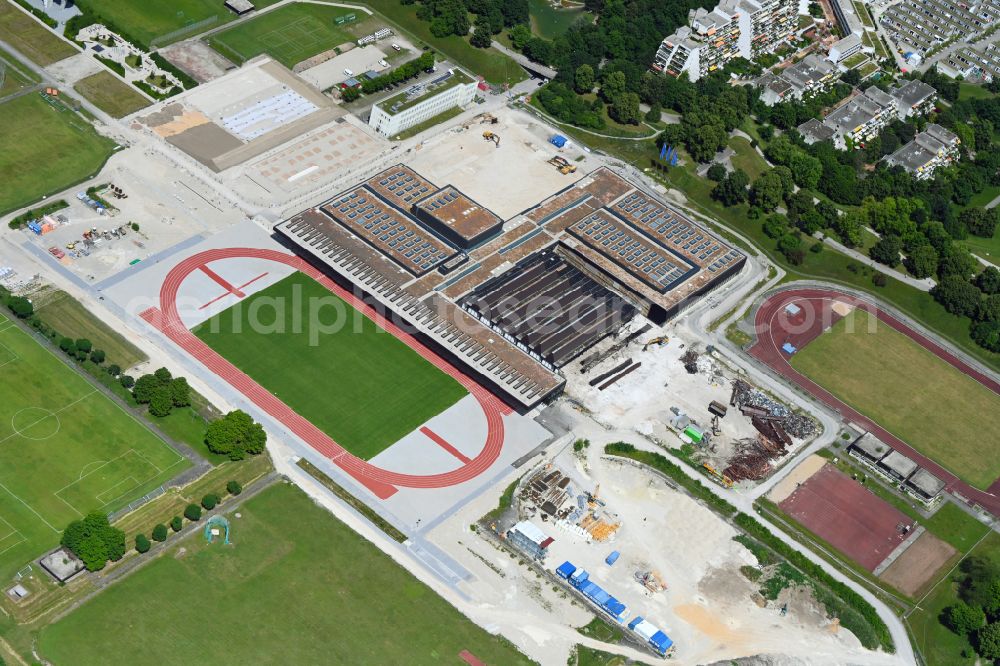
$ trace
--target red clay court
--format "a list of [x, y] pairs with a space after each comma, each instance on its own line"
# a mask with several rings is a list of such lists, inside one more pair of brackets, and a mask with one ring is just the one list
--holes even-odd
[[815, 534], [829, 543], [871, 572], [910, 534], [899, 529], [901, 525], [912, 526], [914, 521], [829, 464], [825, 464], [822, 468], [797, 487], [795, 491], [779, 504], [781, 509]]

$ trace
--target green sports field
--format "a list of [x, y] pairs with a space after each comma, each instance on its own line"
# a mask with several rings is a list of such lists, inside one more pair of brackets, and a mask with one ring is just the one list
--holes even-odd
[[[108, 19], [146, 45], [152, 40], [215, 17], [215, 21], [199, 29], [192, 27], [191, 32], [180, 35], [176, 39], [186, 38], [236, 19], [236, 15], [225, 7], [223, 0], [78, 0], [77, 4], [84, 6], [97, 15]], [[278, 0], [254, 0], [253, 4], [259, 10], [274, 3]]]
[[299, 62], [346, 42], [353, 42], [355, 38], [346, 29], [335, 24], [334, 18], [348, 14], [357, 14], [360, 21], [368, 16], [364, 12], [347, 8], [297, 3], [281, 7], [239, 25], [213, 35], [207, 40], [210, 46], [226, 57], [239, 63], [265, 53], [290, 68]]
[[42, 197], [62, 190], [93, 175], [101, 167], [112, 152], [114, 144], [110, 139], [100, 136], [86, 120], [61, 104], [49, 104], [38, 94], [31, 93], [0, 105], [0, 124], [4, 132], [3, 149], [0, 153], [0, 214], [37, 202]]
[[[467, 393], [461, 385], [303, 273], [295, 273], [197, 326], [193, 332], [203, 341], [355, 455], [369, 459], [456, 402]], [[340, 331], [323, 335], [311, 335], [309, 307], [321, 299], [326, 305], [318, 313], [320, 321], [333, 323], [336, 313], [343, 313], [348, 321]], [[250, 325], [257, 320], [262, 326]]]
[[5, 319], [0, 322], [0, 579], [6, 580], [16, 570], [58, 542], [63, 527], [92, 509], [112, 511], [139, 497], [184, 470], [190, 464], [147, 429], [13, 323]]
[[529, 661], [501, 638], [490, 636], [370, 543], [321, 508], [293, 485], [283, 484], [267, 489], [238, 508], [241, 517], [230, 516], [233, 546], [207, 545], [200, 534], [184, 541], [185, 553], [168, 552], [41, 632], [39, 651], [50, 663], [86, 666], [110, 663], [141, 663], [155, 656], [155, 663], [165, 666], [196, 664], [355, 664], [462, 665], [459, 653], [466, 649], [484, 663], [499, 666], [527, 665]]
[[865, 311], [856, 310], [793, 356], [790, 362], [794, 368], [838, 396], [844, 401], [972, 485], [985, 489], [1000, 476], [1000, 457], [990, 456], [988, 447], [1000, 430], [1000, 397], [888, 326], [879, 324], [873, 333], [869, 333], [870, 317]]

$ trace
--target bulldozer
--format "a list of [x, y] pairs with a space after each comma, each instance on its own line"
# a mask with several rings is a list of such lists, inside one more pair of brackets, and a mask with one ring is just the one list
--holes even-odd
[[669, 342], [669, 336], [660, 336], [651, 339], [646, 342], [643, 347], [643, 351], [645, 351], [652, 345], [662, 346]]
[[483, 137], [485, 140], [494, 142], [497, 148], [499, 147], [500, 143], [500, 135], [488, 130], [483, 132]]

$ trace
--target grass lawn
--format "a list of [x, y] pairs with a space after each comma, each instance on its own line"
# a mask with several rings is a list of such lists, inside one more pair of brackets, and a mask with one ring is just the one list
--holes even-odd
[[964, 245], [973, 253], [980, 256], [994, 264], [1000, 265], [1000, 233], [996, 233], [993, 238], [982, 238], [970, 235], [964, 241], [957, 241]]
[[985, 86], [964, 82], [961, 81], [959, 91], [959, 100], [972, 99], [984, 99], [994, 96]]
[[765, 160], [758, 154], [749, 141], [742, 137], [737, 136], [730, 139], [729, 145], [735, 152], [731, 159], [732, 164], [734, 168], [742, 169], [750, 178], [752, 182], [755, 179], [769, 168]]
[[188, 462], [45, 348], [11, 322], [0, 323], [0, 509], [0, 578], [6, 578], [36, 555], [57, 543], [62, 527], [92, 509], [111, 511], [144, 494], [187, 468]]
[[445, 122], [463, 113], [464, 109], [456, 106], [451, 108], [409, 128], [392, 137], [392, 140], [400, 141], [416, 135], [432, 127]]
[[[974, 654], [967, 640], [951, 631], [940, 622], [939, 617], [943, 610], [959, 601], [956, 584], [950, 576], [938, 584], [920, 604], [918, 609], [907, 618], [908, 627], [918, 650], [922, 655], [927, 666], [963, 666], [975, 664], [975, 658], [964, 658], [960, 655], [964, 649], [969, 648], [969, 653]], [[972, 551], [971, 555], [1000, 560], [1000, 534], [992, 533]]]
[[78, 53], [77, 49], [51, 32], [41, 23], [6, 0], [0, 0], [0, 39], [38, 65], [45, 66]]
[[74, 338], [87, 338], [94, 344], [94, 348], [105, 350], [107, 357], [107, 364], [117, 364], [125, 371], [148, 358], [143, 352], [87, 309], [77, 300], [65, 292], [56, 290], [35, 299], [36, 311], [43, 320], [58, 331], [62, 335]]
[[947, 502], [931, 518], [920, 520], [926, 529], [954, 547], [960, 552], [965, 553], [973, 546], [989, 531], [989, 527], [980, 522], [953, 503]]
[[0, 98], [13, 93], [39, 81], [38, 76], [22, 62], [5, 50], [0, 49], [0, 62], [6, 64], [6, 74], [3, 85], [0, 85]]
[[51, 106], [40, 95], [28, 94], [0, 105], [0, 121], [9, 140], [4, 140], [4, 149], [0, 154], [0, 214], [34, 203], [44, 196], [60, 191], [95, 174], [110, 155], [114, 144], [111, 140], [97, 134], [91, 125], [80, 116], [62, 105]]
[[82, 96], [113, 117], [120, 118], [146, 107], [151, 103], [144, 97], [128, 85], [107, 71], [101, 71], [78, 81], [74, 86], [75, 90]]
[[380, 13], [414, 41], [414, 45], [420, 47], [427, 45], [443, 54], [475, 75], [483, 76], [489, 82], [515, 84], [528, 78], [527, 73], [512, 59], [494, 49], [479, 49], [471, 45], [468, 39], [454, 35], [441, 38], [433, 36], [430, 31], [430, 23], [418, 19], [416, 15], [419, 5], [415, 4], [404, 5], [397, 0], [367, 0], [363, 4]]
[[[503, 638], [489, 635], [367, 541], [318, 506], [292, 484], [280, 484], [241, 505], [239, 518], [231, 517], [233, 546], [207, 545], [200, 534], [185, 540], [183, 556], [173, 549], [40, 632], [39, 652], [54, 664], [104, 665], [111, 653], [117, 663], [138, 663], [153, 655], [162, 666], [194, 664], [462, 664], [459, 654], [466, 649], [484, 663], [511, 666], [531, 663]], [[211, 620], [207, 627], [192, 619], [193, 614]]]
[[982, 433], [1000, 432], [1000, 398], [990, 391], [888, 326], [880, 325], [869, 334], [870, 317], [865, 311], [856, 310], [791, 358], [794, 368], [840, 397], [845, 402], [870, 417], [903, 440], [974, 486], [986, 489], [1000, 474], [1000, 459], [983, 456]]
[[[235, 19], [236, 15], [225, 7], [223, 2], [215, 0], [79, 0], [79, 4], [83, 5], [95, 13], [112, 21], [147, 46], [151, 40], [186, 27], [214, 16], [218, 19], [213, 23], [204, 27], [201, 32]], [[254, 0], [254, 5], [258, 10], [275, 3], [278, 0]], [[176, 38], [191, 37], [192, 33], [186, 33]]]
[[[300, 273], [295, 273], [198, 326], [193, 332], [202, 340], [355, 455], [369, 459], [435, 415], [443, 411], [467, 394], [462, 386], [309, 277]], [[334, 317], [346, 325], [339, 331], [321, 335], [311, 344], [309, 327], [295, 321], [308, 322], [312, 316], [332, 323]], [[301, 303], [302, 311], [287, 306], [276, 318], [271, 303]], [[251, 326], [251, 311], [262, 325]], [[315, 303], [323, 303], [321, 312]]]
[[568, 666], [624, 666], [629, 663], [629, 660], [622, 656], [588, 647], [583, 645], [576, 645], [575, 649], [568, 662]]

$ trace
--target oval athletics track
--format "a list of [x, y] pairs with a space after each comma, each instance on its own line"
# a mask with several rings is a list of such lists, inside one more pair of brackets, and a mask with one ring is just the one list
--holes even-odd
[[[874, 421], [852, 408], [828, 391], [793, 368], [781, 348], [786, 341], [800, 349], [817, 337], [836, 320], [830, 306], [839, 302], [861, 309], [894, 329], [1000, 396], [1000, 383], [939, 344], [886, 312], [871, 302], [834, 289], [803, 288], [779, 292], [768, 297], [757, 310], [754, 319], [756, 339], [748, 352], [779, 374], [839, 413], [846, 420], [860, 425], [946, 482], [948, 489], [1000, 516], [1000, 480], [996, 481], [987, 492], [972, 487], [938, 464], [915, 450]], [[789, 305], [798, 306], [802, 311], [794, 316], [787, 315], [785, 308]]]
[[[140, 316], [165, 334], [176, 344], [264, 411], [379, 497], [385, 499], [396, 493], [396, 487], [419, 488], [445, 488], [471, 480], [489, 469], [501, 453], [504, 440], [503, 416], [513, 411], [484, 388], [353, 294], [345, 290], [315, 268], [296, 256], [275, 250], [252, 248], [227, 248], [203, 251], [184, 259], [168, 272], [160, 291], [160, 307], [147, 309]], [[308, 275], [415, 351], [440, 370], [452, 377], [470, 392], [480, 405], [486, 418], [488, 434], [480, 452], [467, 463], [457, 469], [430, 475], [417, 475], [385, 470], [356, 457], [200, 340], [184, 326], [177, 309], [177, 297], [181, 285], [188, 275], [209, 263], [234, 258], [254, 258], [278, 262]]]

